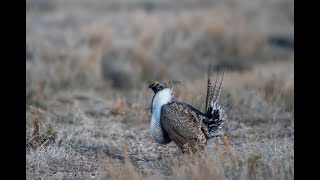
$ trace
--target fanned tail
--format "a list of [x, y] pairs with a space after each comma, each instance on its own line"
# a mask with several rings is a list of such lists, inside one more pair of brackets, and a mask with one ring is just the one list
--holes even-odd
[[208, 138], [216, 137], [221, 135], [221, 130], [223, 125], [226, 118], [226, 112], [230, 109], [231, 105], [230, 96], [221, 107], [220, 102], [220, 97], [221, 93], [224, 74], [225, 68], [223, 71], [219, 86], [220, 87], [217, 87], [218, 75], [218, 69], [215, 79], [214, 87], [212, 87], [212, 79], [211, 74], [212, 64], [210, 59], [208, 70], [208, 77], [207, 92], [206, 103], [206, 107], [205, 111], [206, 117], [204, 120], [204, 122], [208, 128], [208, 135], [207, 133]]

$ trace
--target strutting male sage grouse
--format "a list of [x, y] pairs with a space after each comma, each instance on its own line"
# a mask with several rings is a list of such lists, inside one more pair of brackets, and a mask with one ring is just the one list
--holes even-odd
[[181, 83], [177, 81], [170, 81], [166, 83], [153, 82], [149, 87], [153, 90], [154, 94], [152, 101], [151, 112], [152, 113], [150, 128], [152, 137], [156, 143], [163, 144], [167, 144], [173, 141], [183, 153], [198, 150], [203, 150], [207, 143], [208, 139], [215, 137], [220, 136], [223, 123], [226, 118], [226, 113], [231, 106], [229, 103], [230, 97], [222, 106], [219, 104], [224, 72], [223, 72], [219, 86], [217, 86], [217, 77], [215, 78], [215, 82], [213, 87], [211, 73], [211, 62], [210, 62], [207, 75], [208, 75], [207, 91], [205, 111], [204, 113], [199, 110], [186, 103], [178, 101], [174, 96], [174, 85]]

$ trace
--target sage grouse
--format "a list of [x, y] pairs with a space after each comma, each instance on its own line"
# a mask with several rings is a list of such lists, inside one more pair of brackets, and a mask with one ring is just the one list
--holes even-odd
[[177, 81], [170, 81], [166, 83], [153, 82], [149, 87], [153, 90], [154, 94], [151, 107], [151, 115], [152, 113], [150, 128], [152, 137], [156, 143], [163, 144], [167, 144], [173, 141], [183, 153], [198, 150], [203, 150], [207, 143], [208, 139], [215, 137], [220, 136], [223, 123], [226, 118], [226, 113], [231, 106], [229, 105], [230, 99], [229, 97], [222, 107], [219, 103], [222, 83], [223, 81], [223, 72], [219, 86], [217, 86], [217, 76], [213, 88], [211, 73], [211, 62], [210, 62], [207, 75], [208, 75], [207, 92], [205, 108], [205, 113], [199, 110], [186, 103], [178, 101], [174, 96], [174, 85], [181, 83]]

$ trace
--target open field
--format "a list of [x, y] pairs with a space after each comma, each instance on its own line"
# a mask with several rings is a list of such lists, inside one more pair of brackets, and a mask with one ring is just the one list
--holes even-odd
[[[294, 29], [293, 0], [250, 1], [246, 0], [227, 1], [191, 0], [154, 1], [138, 0], [105, 1], [63, 0], [27, 0], [26, 27], [26, 167], [27, 179], [215, 179], [293, 179], [294, 171], [294, 49]], [[153, 142], [149, 130], [151, 113], [150, 109], [153, 92], [146, 87], [154, 81], [180, 80], [183, 84], [175, 93], [180, 99], [202, 110], [205, 104], [207, 63], [209, 59], [213, 60], [214, 67], [226, 66], [223, 88], [222, 101], [229, 95], [233, 103], [224, 126], [224, 137], [210, 140], [204, 154], [183, 157], [172, 142], [165, 146], [159, 146]]]

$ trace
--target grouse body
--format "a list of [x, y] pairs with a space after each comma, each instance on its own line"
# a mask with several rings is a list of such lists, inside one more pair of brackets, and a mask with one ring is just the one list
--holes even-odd
[[151, 135], [156, 143], [163, 144], [167, 144], [173, 141], [179, 148], [183, 152], [187, 152], [190, 150], [204, 149], [207, 143], [208, 139], [221, 135], [221, 131], [223, 123], [226, 118], [226, 113], [230, 107], [228, 104], [230, 99], [222, 106], [219, 103], [221, 90], [223, 79], [223, 74], [218, 87], [217, 85], [217, 77], [213, 86], [211, 74], [211, 61], [208, 70], [208, 80], [205, 112], [203, 112], [188, 104], [177, 100], [174, 96], [174, 86], [180, 82], [174, 81], [169, 81], [169, 83], [164, 83], [154, 82], [148, 87], [153, 90], [154, 94], [152, 101], [151, 110], [152, 116], [150, 126]]

